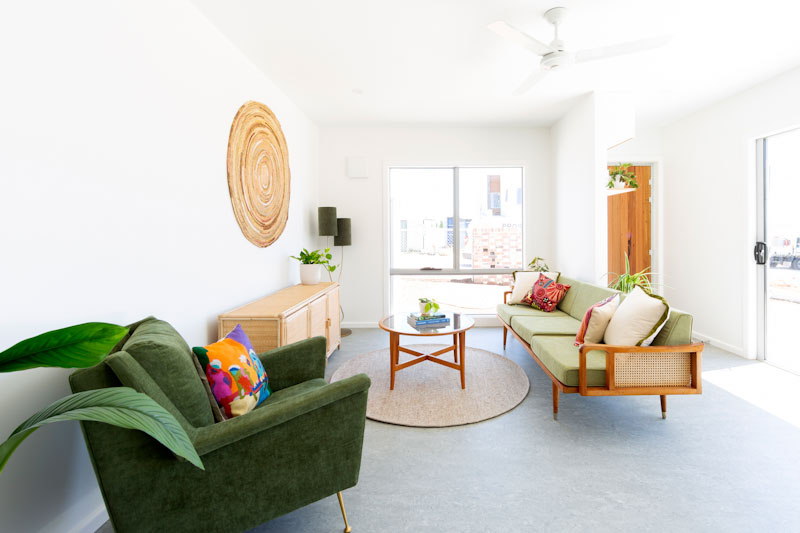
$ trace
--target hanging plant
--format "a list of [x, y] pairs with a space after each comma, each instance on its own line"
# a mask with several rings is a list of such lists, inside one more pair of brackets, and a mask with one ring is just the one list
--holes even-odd
[[609, 168], [609, 180], [607, 186], [609, 189], [625, 187], [638, 188], [639, 185], [636, 179], [634, 172], [630, 170], [631, 165], [630, 162]]

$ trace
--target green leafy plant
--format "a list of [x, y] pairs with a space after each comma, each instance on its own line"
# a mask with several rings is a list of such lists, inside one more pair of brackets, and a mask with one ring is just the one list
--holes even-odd
[[650, 278], [650, 267], [646, 268], [639, 272], [635, 273], [631, 273], [629, 258], [625, 253], [625, 272], [620, 274], [610, 272], [606, 274], [617, 276], [608, 286], [613, 289], [618, 290], [624, 293], [629, 293], [637, 286], [641, 287], [644, 291], [651, 295], [653, 288]]
[[634, 172], [630, 171], [631, 163], [624, 163], [609, 169], [609, 180], [607, 186], [609, 189], [614, 188], [615, 182], [622, 181], [629, 187], [634, 188], [638, 188], [638, 183], [636, 180]]
[[335, 265], [331, 265], [329, 261], [333, 258], [329, 248], [322, 250], [309, 251], [304, 248], [299, 254], [299, 256], [289, 256], [303, 264], [320, 264], [329, 272], [334, 272], [338, 266]]
[[435, 314], [439, 311], [440, 307], [438, 303], [435, 300], [426, 298], [419, 298], [420, 303], [424, 304], [424, 314]]
[[543, 272], [550, 272], [550, 267], [546, 263], [544, 259], [540, 257], [534, 257], [532, 261], [531, 260], [527, 267], [528, 271]]
[[[111, 387], [103, 389], [75, 393], [58, 400], [29, 418], [12, 432], [8, 439], [0, 444], [0, 474], [14, 451], [33, 431], [46, 424], [68, 420], [81, 420], [107, 423], [115, 426], [143, 431], [160, 442], [178, 456], [183, 457], [202, 470], [204, 466], [189, 437], [176, 419], [160, 405], [147, 396], [127, 387]], [[0, 373], [41, 367], [84, 368], [98, 364], [127, 332], [127, 327], [95, 322], [77, 325], [48, 332], [20, 342], [0, 353]]]

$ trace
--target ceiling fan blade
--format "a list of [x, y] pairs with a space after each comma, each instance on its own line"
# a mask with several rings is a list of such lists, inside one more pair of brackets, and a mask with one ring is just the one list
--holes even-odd
[[546, 77], [549, 71], [543, 69], [539, 69], [531, 73], [523, 82], [512, 94], [515, 96], [519, 96], [527, 92]]
[[551, 53], [555, 51], [551, 47], [503, 21], [498, 21], [488, 25], [488, 28], [500, 36], [541, 56]]
[[575, 62], [579, 63], [597, 60], [654, 49], [665, 45], [671, 40], [671, 36], [657, 37], [591, 49], [578, 51], [575, 55]]

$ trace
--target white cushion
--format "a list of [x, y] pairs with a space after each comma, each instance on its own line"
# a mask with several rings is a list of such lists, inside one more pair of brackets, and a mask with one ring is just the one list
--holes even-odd
[[618, 294], [605, 299], [591, 306], [585, 313], [579, 332], [576, 337], [575, 345], [600, 343], [603, 339], [605, 332], [610, 321], [620, 304], [620, 297]]
[[635, 286], [633, 290], [618, 307], [607, 326], [604, 336], [604, 343], [611, 345], [620, 345], [627, 346], [640, 345], [645, 346], [649, 345], [666, 322], [669, 315], [669, 307], [666, 301], [659, 296], [647, 294], [641, 287]]
[[539, 278], [540, 274], [542, 274], [554, 281], [558, 280], [559, 272], [544, 272], [522, 271], [516, 271], [514, 275], [515, 280], [513, 289], [508, 304], [520, 304], [523, 298], [528, 293]]

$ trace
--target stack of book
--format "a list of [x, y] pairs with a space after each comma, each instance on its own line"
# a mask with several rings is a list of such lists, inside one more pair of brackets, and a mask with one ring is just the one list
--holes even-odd
[[450, 319], [444, 314], [429, 314], [411, 313], [408, 317], [408, 323], [416, 328], [422, 328], [429, 327], [438, 328], [447, 326], [450, 322]]

